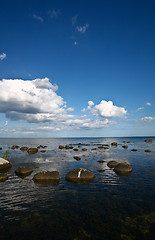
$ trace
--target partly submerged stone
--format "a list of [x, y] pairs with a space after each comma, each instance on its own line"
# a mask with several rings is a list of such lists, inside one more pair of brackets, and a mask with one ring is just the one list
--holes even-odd
[[7, 180], [8, 178], [7, 174], [5, 173], [0, 173], [0, 182], [3, 182]]
[[131, 149], [131, 151], [139, 151], [136, 149]]
[[87, 151], [87, 149], [86, 148], [82, 148], [82, 151]]
[[30, 155], [33, 154], [37, 153], [38, 151], [38, 149], [36, 148], [30, 148], [29, 147], [28, 152]]
[[59, 149], [64, 149], [64, 146], [63, 145], [59, 145]]
[[66, 180], [73, 182], [87, 182], [93, 180], [95, 177], [95, 175], [91, 172], [83, 168], [80, 168], [73, 170], [69, 172], [66, 176]]
[[143, 141], [148, 142], [152, 142], [152, 139], [146, 139]]
[[118, 145], [118, 143], [117, 142], [113, 142], [112, 141], [111, 146], [117, 147]]
[[44, 172], [40, 172], [34, 175], [33, 180], [34, 182], [43, 184], [50, 183], [58, 183], [60, 180], [59, 172], [57, 171], [42, 171]]
[[98, 160], [97, 162], [102, 163], [106, 162], [103, 160]]
[[74, 159], [78, 161], [82, 159], [78, 156], [74, 156]]
[[124, 162], [117, 164], [115, 168], [113, 170], [119, 175], [128, 175], [132, 172], [132, 168], [131, 167], [128, 163]]
[[10, 148], [13, 149], [18, 149], [20, 147], [18, 145], [14, 145]]
[[152, 151], [148, 149], [146, 150], [144, 151], [146, 152], [150, 152]]
[[19, 168], [15, 170], [16, 175], [22, 178], [23, 178], [30, 175], [33, 171], [32, 169], [24, 166], [20, 167]]
[[127, 145], [123, 145], [122, 148], [127, 149], [129, 147]]
[[1, 172], [5, 171], [3, 172], [10, 170], [10, 169], [12, 166], [9, 161], [6, 160], [2, 158], [0, 158], [0, 172]]
[[107, 166], [110, 168], [115, 168], [118, 164], [118, 162], [113, 160], [112, 160], [108, 162]]

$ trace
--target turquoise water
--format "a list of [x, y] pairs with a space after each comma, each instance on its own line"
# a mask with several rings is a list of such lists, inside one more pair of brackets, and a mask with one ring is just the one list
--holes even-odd
[[[94, 138], [38, 139], [0, 139], [0, 145], [3, 149], [0, 152], [2, 158], [8, 149], [9, 151], [7, 158], [13, 165], [11, 169], [8, 173], [8, 180], [0, 183], [0, 240], [17, 239], [55, 239], [75, 240], [88, 239], [96, 240], [123, 239], [127, 240], [136, 239], [155, 239], [154, 231], [155, 217], [155, 192], [154, 188], [155, 178], [155, 138], [149, 137], [154, 141], [151, 143], [146, 143], [144, 138]], [[93, 181], [85, 184], [67, 182], [65, 176], [69, 171], [81, 167], [87, 169], [94, 173], [96, 177]], [[60, 174], [60, 184], [35, 184], [32, 179], [35, 173], [45, 170], [58, 170]], [[133, 172], [128, 176], [118, 176], [112, 169], [108, 168], [107, 163], [111, 160], [115, 160], [119, 162], [127, 162], [132, 166]], [[18, 149], [12, 151], [11, 146], [16, 144], [20, 146], [36, 147], [39, 145], [47, 145], [46, 152], [44, 153], [39, 152], [33, 155], [23, 152]], [[33, 168], [33, 173], [29, 176], [23, 179], [16, 176], [15, 171], [19, 166], [27, 166]], [[114, 140], [118, 143], [118, 147], [111, 147], [105, 150], [97, 148], [103, 144], [111, 144]], [[73, 148], [79, 148], [76, 153], [73, 149], [65, 150], [59, 150], [58, 145], [72, 144]], [[81, 157], [81, 161], [76, 161], [73, 157], [76, 155]], [[121, 148], [124, 144], [128, 145], [128, 149]], [[83, 147], [87, 148], [86, 152], [81, 151]], [[137, 152], [132, 152], [133, 147], [137, 149]], [[147, 149], [151, 149], [149, 153], [144, 152]], [[99, 164], [98, 160], [105, 160]]]

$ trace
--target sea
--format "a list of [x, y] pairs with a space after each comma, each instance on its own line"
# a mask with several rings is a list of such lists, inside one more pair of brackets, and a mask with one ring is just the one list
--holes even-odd
[[[124, 138], [11, 138], [0, 138], [0, 157], [5, 158], [12, 164], [12, 168], [6, 173], [9, 178], [5, 181], [0, 183], [0, 240], [61, 240], [145, 240], [155, 240], [155, 137], [128, 137]], [[78, 168], [83, 168], [88, 170], [95, 174], [95, 178], [91, 181], [87, 182], [70, 182], [65, 179], [68, 172]], [[60, 175], [60, 182], [56, 184], [51, 183], [45, 184], [38, 184], [33, 181], [33, 176], [37, 173], [43, 171], [55, 171], [56, 169]], [[130, 175], [125, 176], [121, 176], [117, 174], [110, 168], [106, 165], [112, 160], [119, 162], [126, 162], [131, 165], [132, 171]], [[16, 175], [15, 170], [21, 166], [31, 167], [33, 171], [29, 176], [22, 178]], [[21, 151], [20, 147], [24, 146], [36, 148], [40, 145], [45, 146], [45, 152], [41, 152], [42, 148], [38, 148], [38, 152], [34, 154], [29, 155], [27, 151]], [[73, 149], [59, 149], [59, 145], [70, 145]], [[115, 147], [110, 146], [112, 142], [117, 142], [119, 146]], [[82, 159], [78, 162], [73, 156], [78, 156]], [[12, 145], [18, 145], [19, 149], [12, 149]], [[145, 142], [147, 138], [152, 139], [152, 142]], [[101, 148], [106, 145], [110, 145], [108, 149]], [[123, 149], [122, 145], [127, 145], [129, 148]], [[84, 147], [88, 151], [82, 151]], [[137, 149], [137, 151], [130, 151], [133, 149]], [[74, 151], [75, 147], [79, 151]], [[145, 150], [150, 150], [150, 152], [145, 152]]]

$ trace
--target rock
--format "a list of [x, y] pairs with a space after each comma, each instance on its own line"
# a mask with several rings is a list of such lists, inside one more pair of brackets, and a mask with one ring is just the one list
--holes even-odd
[[76, 148], [72, 150], [77, 151], [79, 150]]
[[106, 150], [107, 149], [109, 149], [109, 147], [107, 146], [102, 147]]
[[23, 178], [30, 175], [33, 171], [32, 169], [24, 166], [20, 167], [19, 168], [15, 170], [16, 175]]
[[113, 142], [112, 141], [111, 146], [117, 147], [118, 146], [117, 142]]
[[115, 168], [118, 164], [118, 162], [113, 160], [111, 161], [109, 161], [107, 165], [109, 168]]
[[97, 148], [92, 148], [94, 149], [90, 149], [93, 151], [97, 150]]
[[152, 142], [152, 139], [146, 139], [143, 141], [148, 142]]
[[127, 175], [131, 173], [132, 172], [132, 168], [131, 167], [128, 163], [124, 162], [117, 164], [115, 168], [113, 170], [119, 175]]
[[59, 144], [59, 149], [64, 149], [64, 146], [60, 145]]
[[14, 145], [10, 148], [13, 149], [18, 149], [20, 147], [18, 145]]
[[9, 171], [12, 166], [9, 161], [6, 160], [2, 158], [0, 158], [0, 172], [2, 172]]
[[42, 150], [39, 152], [45, 153], [46, 151], [47, 150]]
[[139, 151], [136, 149], [131, 149], [131, 151]]
[[71, 146], [67, 145], [66, 144], [65, 149], [70, 149], [70, 147]]
[[0, 147], [0, 150], [2, 150], [2, 147]]
[[7, 180], [8, 178], [8, 176], [6, 174], [2, 173], [0, 173], [0, 182], [3, 182]]
[[100, 169], [96, 171], [99, 172], [101, 173], [105, 171], [104, 169]]
[[19, 149], [22, 151], [27, 151], [28, 149], [28, 147], [24, 146]]
[[82, 148], [82, 151], [87, 151], [87, 149], [86, 148]]
[[123, 145], [122, 148], [127, 149], [129, 147], [127, 145]]
[[73, 182], [87, 182], [93, 180], [95, 177], [95, 175], [91, 172], [87, 170], [82, 168], [78, 168], [78, 169], [73, 170], [69, 172], [66, 176], [66, 180]]
[[28, 152], [30, 155], [33, 154], [37, 153], [38, 151], [38, 149], [36, 148], [30, 148], [29, 147]]
[[78, 161], [82, 159], [78, 156], [74, 156], [74, 160], [75, 159]]
[[101, 149], [105, 148], [102, 146], [97, 147], [100, 149]]
[[106, 162], [103, 160], [98, 160], [97, 162], [102, 163]]
[[45, 183], [58, 183], [60, 180], [59, 172], [57, 171], [47, 171], [45, 172], [40, 172], [34, 175], [33, 180], [34, 182], [43, 184], [43, 183], [47, 184]]
[[147, 149], [149, 150], [145, 150], [145, 152], [151, 152], [151, 150]]

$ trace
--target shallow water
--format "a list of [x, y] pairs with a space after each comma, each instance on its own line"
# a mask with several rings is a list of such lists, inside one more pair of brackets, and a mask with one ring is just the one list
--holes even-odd
[[[36, 240], [41, 239], [60, 239], [73, 240], [90, 239], [95, 240], [100, 239], [111, 240], [123, 239], [127, 240], [136, 239], [155, 239], [154, 231], [155, 217], [155, 192], [154, 188], [155, 176], [155, 138], [150, 138], [154, 141], [150, 143], [143, 142], [146, 138], [78, 138], [69, 139], [0, 139], [0, 147], [4, 148], [0, 152], [0, 157], [3, 157], [6, 151], [9, 150], [7, 158], [13, 166], [8, 173], [8, 180], [0, 183], [0, 240], [17, 239], [25, 240], [28, 239]], [[65, 176], [69, 171], [81, 167], [85, 168], [93, 172], [96, 176], [94, 180], [85, 184], [67, 182]], [[58, 170], [61, 178], [59, 184], [35, 184], [32, 179], [35, 174], [43, 170]], [[119, 162], [127, 162], [132, 166], [133, 172], [128, 176], [119, 176], [111, 169], [107, 167], [107, 163], [111, 160], [115, 160]], [[12, 151], [11, 146], [16, 144], [20, 146], [36, 147], [39, 145], [47, 145], [45, 154], [40, 152], [30, 155], [17, 149]], [[16, 176], [14, 171], [20, 166], [27, 166], [33, 168], [33, 173], [29, 176], [23, 179]], [[119, 145], [106, 150], [98, 148], [101, 144], [110, 144], [115, 140]], [[74, 147], [80, 150], [76, 152], [72, 149], [67, 150], [63, 149], [58, 149], [58, 145], [65, 145], [70, 143]], [[80, 156], [81, 160], [77, 161], [72, 157]], [[124, 144], [128, 145], [128, 149], [121, 148]], [[81, 151], [83, 147], [89, 149], [85, 152]], [[133, 147], [139, 150], [136, 152], [132, 152]], [[151, 149], [150, 153], [145, 152], [146, 149]], [[104, 160], [104, 163], [99, 163], [98, 160]], [[91, 149], [97, 148], [95, 151]], [[125, 142], [130, 141], [130, 143]]]

